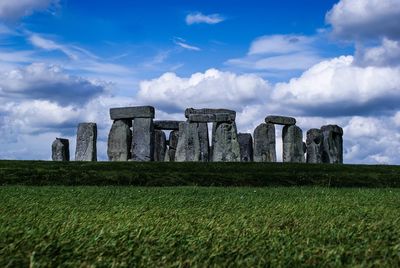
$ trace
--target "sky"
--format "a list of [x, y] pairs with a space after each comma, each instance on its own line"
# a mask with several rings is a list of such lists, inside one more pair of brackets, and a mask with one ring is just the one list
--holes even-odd
[[[267, 115], [277, 114], [295, 117], [305, 136], [307, 130], [335, 123], [344, 129], [344, 163], [400, 164], [400, 0], [287, 0], [279, 1], [201, 0], [136, 1], [120, 0], [109, 1], [51, 0], [0, 0], [0, 159], [26, 159], [51, 160], [51, 142], [58, 136], [70, 139], [72, 156], [75, 150], [76, 129], [79, 122], [96, 122], [98, 126], [98, 159], [106, 160], [107, 136], [112, 123], [109, 117], [109, 108], [152, 104], [156, 109], [156, 119], [171, 119], [184, 120], [184, 108], [227, 108], [237, 110], [237, 123], [239, 132], [253, 133], [256, 126], [262, 123]], [[277, 146], [278, 160], [281, 153], [281, 128], [277, 127]]]

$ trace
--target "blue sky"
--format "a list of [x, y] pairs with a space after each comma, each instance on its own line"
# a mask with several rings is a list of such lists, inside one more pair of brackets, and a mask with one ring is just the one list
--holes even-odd
[[332, 123], [341, 125], [345, 131], [345, 161], [349, 163], [399, 163], [400, 136], [400, 2], [396, 0], [370, 0], [238, 1], [121, 1], [40, 0], [1, 0], [0, 5], [0, 102], [0, 158], [23, 159], [49, 159], [52, 139], [61, 136], [70, 138], [73, 153], [76, 127], [79, 122], [94, 121], [99, 124], [99, 159], [106, 159], [106, 141], [111, 122], [108, 117], [108, 108], [127, 105], [154, 105], [157, 110], [157, 118], [170, 119], [183, 119], [182, 111], [187, 107], [225, 107], [237, 110], [239, 132], [251, 132], [269, 114], [295, 115], [304, 133], [310, 128]]

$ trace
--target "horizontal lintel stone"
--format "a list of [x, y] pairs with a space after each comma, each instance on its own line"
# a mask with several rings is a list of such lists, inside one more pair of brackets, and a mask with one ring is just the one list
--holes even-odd
[[276, 124], [281, 125], [295, 125], [296, 123], [296, 119], [292, 117], [281, 116], [271, 115], [272, 116], [268, 116], [265, 118], [265, 122], [268, 123]]
[[155, 120], [154, 123], [154, 127], [155, 129], [164, 130], [179, 130], [179, 123], [183, 122], [184, 121], [166, 120]]
[[225, 109], [218, 109], [204, 108], [200, 109], [188, 108], [185, 111], [185, 117], [189, 119], [189, 115], [193, 115], [194, 114], [198, 115], [207, 114], [230, 114], [234, 121], [237, 113], [233, 110]]
[[204, 123], [211, 122], [232, 122], [235, 120], [235, 116], [231, 114], [225, 113], [219, 113], [217, 114], [190, 114], [188, 120], [190, 122]]
[[145, 118], [154, 118], [155, 114], [155, 110], [154, 107], [150, 106], [137, 106], [135, 107], [131, 107], [111, 108], [110, 111], [110, 118], [113, 120], [124, 119]]

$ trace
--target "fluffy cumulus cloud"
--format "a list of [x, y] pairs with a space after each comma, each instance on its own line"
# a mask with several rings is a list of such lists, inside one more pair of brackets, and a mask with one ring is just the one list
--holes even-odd
[[0, 20], [4, 20], [8, 21], [9, 20], [13, 21], [23, 17], [31, 15], [35, 11], [39, 11], [47, 9], [51, 5], [57, 5], [60, 0], [16, 0], [18, 1], [12, 0], [0, 0]]
[[205, 23], [206, 24], [217, 24], [225, 20], [225, 18], [219, 14], [213, 14], [207, 15], [203, 14], [200, 12], [193, 12], [195, 13], [191, 13], [186, 16], [186, 24], [189, 25]]

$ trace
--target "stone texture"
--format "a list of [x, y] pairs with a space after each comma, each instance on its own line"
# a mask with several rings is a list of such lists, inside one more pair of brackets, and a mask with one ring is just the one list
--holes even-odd
[[305, 162], [304, 150], [302, 138], [302, 131], [299, 127], [294, 125], [289, 125], [291, 126], [285, 125], [282, 132], [283, 148], [283, 162], [288, 162], [301, 163]]
[[231, 121], [234, 121], [236, 116], [236, 112], [232, 110], [226, 109], [215, 109], [205, 108], [201, 109], [187, 108], [185, 111], [185, 117], [189, 119], [189, 115], [194, 114], [200, 115], [211, 114], [229, 114], [231, 118]]
[[212, 140], [212, 162], [240, 162], [240, 146], [238, 140], [237, 134], [237, 130], [235, 122], [228, 123], [222, 122], [224, 123], [213, 123]]
[[131, 153], [132, 133], [131, 129], [132, 124], [132, 120], [126, 119], [122, 119], [120, 120], [115, 120], [113, 123], [109, 133], [108, 140], [108, 147], [107, 151], [108, 157], [110, 161], [128, 161], [131, 157]]
[[208, 122], [233, 122], [234, 120], [234, 116], [231, 115], [233, 114], [223, 113], [220, 113], [216, 114], [189, 114], [188, 121], [191, 122], [207, 123]]
[[96, 147], [97, 139], [97, 127], [96, 123], [81, 123], [78, 125], [77, 136], [76, 146], [75, 159], [77, 161], [97, 161], [97, 145]]
[[179, 135], [179, 131], [171, 131], [169, 135], [168, 145], [169, 143], [168, 149], [166, 153], [166, 161], [169, 161], [174, 162], [175, 160], [175, 156], [178, 143]]
[[164, 131], [160, 130], [154, 130], [154, 137], [155, 135], [154, 142], [154, 161], [162, 162], [165, 160], [165, 156], [167, 147], [166, 142], [166, 135]]
[[275, 128], [274, 124], [270, 123], [261, 123], [254, 131], [254, 162], [276, 162], [276, 147]]
[[154, 154], [154, 133], [153, 118], [135, 118], [133, 121], [132, 145], [132, 161], [152, 161]]
[[184, 121], [166, 120], [157, 120], [155, 121], [154, 122], [154, 129], [165, 130], [179, 130], [179, 123], [183, 122]]
[[240, 147], [240, 158], [241, 162], [252, 162], [253, 160], [253, 142], [252, 135], [249, 133], [239, 133], [238, 136], [238, 140]]
[[296, 123], [296, 119], [292, 117], [281, 116], [271, 115], [266, 117], [265, 120], [266, 123], [271, 123], [281, 125], [295, 125]]
[[184, 122], [179, 124], [179, 137], [176, 150], [175, 157], [176, 162], [194, 161], [196, 162], [200, 160], [200, 143], [198, 131], [198, 125], [199, 124], [195, 123]]
[[150, 106], [137, 106], [135, 107], [131, 107], [111, 108], [110, 111], [110, 118], [113, 120], [124, 119], [145, 118], [154, 118], [155, 112], [155, 111], [154, 107]]
[[321, 127], [323, 137], [322, 144], [322, 154], [321, 158], [323, 163], [332, 163], [339, 164], [343, 163], [343, 129], [336, 125], [327, 125]]
[[200, 152], [200, 156], [199, 161], [204, 162], [208, 162], [210, 159], [210, 149], [209, 140], [208, 127], [207, 123], [198, 123], [197, 125], [197, 129], [199, 137]]
[[67, 139], [60, 138], [56, 138], [54, 142], [52, 144], [52, 160], [55, 161], [69, 161], [70, 159], [69, 144], [69, 140]]
[[309, 163], [321, 163], [322, 161], [322, 144], [323, 138], [322, 131], [319, 129], [315, 129], [315, 128], [307, 131], [306, 146], [306, 162]]

